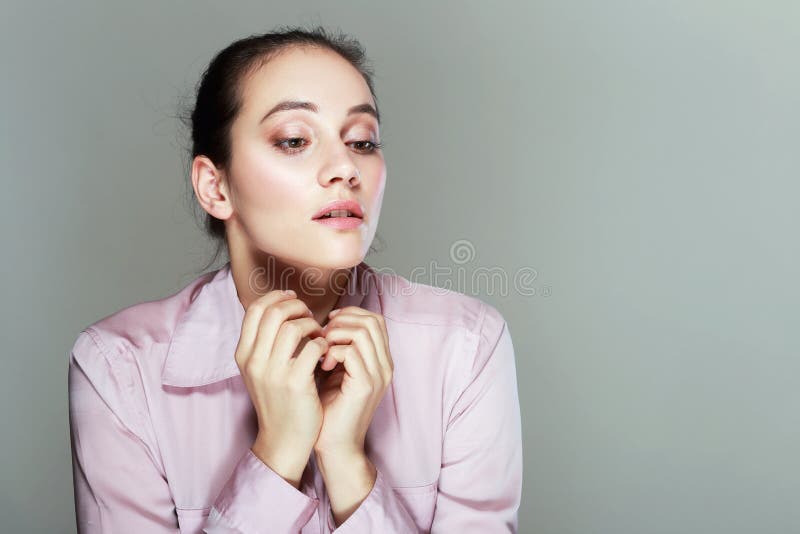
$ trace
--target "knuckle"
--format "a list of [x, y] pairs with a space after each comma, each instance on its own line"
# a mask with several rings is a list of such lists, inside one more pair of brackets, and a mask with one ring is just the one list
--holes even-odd
[[288, 296], [282, 293], [281, 289], [273, 289], [263, 294], [256, 300], [266, 306], [274, 306], [279, 304], [287, 298]]
[[263, 315], [266, 307], [266, 303], [260, 299], [250, 302], [245, 312], [245, 316], [259, 316]]
[[268, 321], [276, 321], [282, 318], [283, 314], [280, 308], [275, 306], [270, 306], [265, 309], [263, 315], [264, 319]]
[[362, 327], [361, 327], [356, 331], [355, 336], [357, 336], [362, 342], [366, 342], [369, 341], [370, 337], [368, 330]]
[[257, 358], [251, 357], [246, 361], [242, 367], [242, 371], [249, 376], [256, 376], [260, 375], [263, 371], [263, 367], [261, 363], [257, 361]]
[[290, 338], [299, 338], [301, 333], [301, 328], [296, 321], [288, 321], [281, 324], [280, 331], [282, 336], [286, 336]]
[[347, 350], [344, 346], [340, 345], [333, 345], [328, 349], [328, 353], [335, 359], [340, 362], [347, 358]]
[[311, 340], [314, 342], [318, 352], [322, 353], [323, 352], [328, 348], [329, 344], [325, 338], [323, 337], [318, 337]]

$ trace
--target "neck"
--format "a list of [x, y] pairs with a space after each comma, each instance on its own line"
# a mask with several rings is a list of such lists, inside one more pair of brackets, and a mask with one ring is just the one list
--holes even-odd
[[289, 264], [271, 255], [231, 255], [231, 271], [238, 295], [243, 307], [247, 309], [250, 303], [273, 290], [294, 290], [298, 298], [304, 302], [312, 312], [315, 320], [323, 326], [327, 323], [328, 313], [334, 308], [342, 293], [348, 290], [347, 288], [356, 267], [334, 268], [323, 268], [306, 265]]

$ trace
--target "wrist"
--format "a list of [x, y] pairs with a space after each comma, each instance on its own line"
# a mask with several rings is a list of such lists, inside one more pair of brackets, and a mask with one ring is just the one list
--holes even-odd
[[339, 451], [333, 452], [315, 451], [316, 463], [323, 477], [328, 478], [340, 474], [366, 473], [374, 470], [374, 466], [363, 450], [361, 451]]
[[361, 504], [371, 492], [377, 478], [377, 471], [375, 466], [363, 452], [361, 454], [339, 455], [326, 455], [317, 457], [317, 465], [322, 475], [330, 501], [330, 511], [336, 527], [340, 526]]
[[283, 478], [297, 489], [299, 489], [302, 476], [308, 462], [307, 458], [303, 459], [295, 453], [287, 453], [276, 450], [267, 443], [257, 440], [251, 445], [251, 450], [256, 457], [270, 469]]
[[313, 450], [316, 456], [319, 457], [343, 459], [356, 459], [366, 457], [363, 441], [360, 444], [354, 443], [320, 446], [318, 442], [313, 446]]

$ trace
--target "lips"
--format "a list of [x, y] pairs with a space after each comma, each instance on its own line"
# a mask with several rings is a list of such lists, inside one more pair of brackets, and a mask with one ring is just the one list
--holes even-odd
[[[350, 213], [346, 216], [362, 219], [363, 217], [363, 212], [359, 203], [354, 200], [337, 200], [331, 202], [326, 205], [315, 214], [311, 219], [329, 218], [333, 218], [335, 217], [326, 217], [326, 215], [332, 212], [338, 212], [345, 211]], [[335, 213], [336, 217], [335, 218], [341, 218], [342, 213]]]

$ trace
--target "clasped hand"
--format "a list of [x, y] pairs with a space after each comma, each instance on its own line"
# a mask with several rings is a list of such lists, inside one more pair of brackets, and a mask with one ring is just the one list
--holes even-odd
[[355, 306], [348, 306], [332, 312], [329, 321], [322, 328], [304, 302], [292, 291], [274, 290], [251, 302], [246, 310], [235, 358], [258, 419], [258, 433], [252, 448], [262, 460], [288, 479], [298, 482], [311, 450], [329, 460], [358, 460], [365, 458], [364, 441], [374, 413], [393, 376], [393, 364], [389, 349], [387, 330], [383, 316]]
[[318, 392], [324, 415], [322, 425], [314, 449], [318, 453], [349, 455], [363, 453], [365, 436], [374, 413], [392, 379], [394, 367], [389, 348], [388, 339], [384, 318], [380, 315], [356, 306], [348, 306], [331, 312], [329, 321], [322, 329], [323, 335], [329, 346], [317, 374]]

